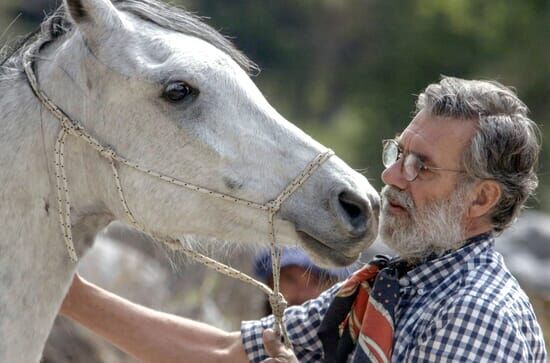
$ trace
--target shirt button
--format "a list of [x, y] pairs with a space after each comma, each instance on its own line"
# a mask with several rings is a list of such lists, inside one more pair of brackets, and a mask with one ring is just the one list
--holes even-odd
[[410, 285], [410, 283], [409, 279], [404, 277], [399, 280], [400, 285], [405, 287]]

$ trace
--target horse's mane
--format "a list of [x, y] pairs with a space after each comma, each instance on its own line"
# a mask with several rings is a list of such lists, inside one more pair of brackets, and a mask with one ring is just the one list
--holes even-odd
[[[202, 39], [215, 46], [229, 55], [249, 74], [258, 72], [258, 67], [242, 53], [227, 39], [203, 21], [203, 19], [183, 9], [155, 0], [112, 0], [114, 5], [119, 9], [130, 13], [144, 20], [155, 24], [163, 28], [172, 30]], [[62, 5], [43, 21], [38, 29], [22, 38], [4, 46], [0, 51], [0, 79], [22, 73], [22, 54], [35, 42], [52, 41], [70, 32], [74, 26], [68, 18], [63, 5]]]

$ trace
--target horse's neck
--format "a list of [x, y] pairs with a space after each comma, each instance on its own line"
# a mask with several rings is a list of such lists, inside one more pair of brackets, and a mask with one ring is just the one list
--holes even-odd
[[[38, 361], [45, 341], [76, 267], [68, 258], [58, 223], [57, 200], [54, 175], [53, 148], [59, 124], [38, 102], [23, 77], [0, 81], [0, 110], [2, 110], [0, 122], [0, 189], [2, 232], [0, 239], [0, 288], [4, 293], [0, 293], [0, 362]], [[87, 220], [82, 210], [86, 206], [75, 202], [75, 223], [82, 226], [75, 228], [75, 242], [81, 254], [83, 239], [91, 239], [102, 225], [109, 222], [109, 216], [99, 215], [100, 222]], [[82, 177], [76, 170], [68, 176], [76, 180], [76, 186], [71, 191], [71, 197], [77, 200], [90, 200], [91, 191], [82, 187]], [[74, 164], [91, 162], [83, 157], [82, 145], [73, 141], [73, 145], [67, 145], [68, 153], [72, 153], [67, 162]]]

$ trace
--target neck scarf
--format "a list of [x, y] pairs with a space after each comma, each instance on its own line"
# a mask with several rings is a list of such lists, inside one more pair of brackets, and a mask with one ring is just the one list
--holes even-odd
[[389, 362], [391, 358], [394, 328], [394, 313], [399, 297], [399, 285], [398, 280], [407, 269], [407, 264], [399, 260], [391, 260], [387, 257], [379, 255], [372, 261], [349, 277], [343, 284], [330, 306], [319, 330], [318, 335], [323, 345], [325, 356], [325, 363], [335, 363], [346, 362], [350, 353], [354, 350], [353, 363], [380, 362]]

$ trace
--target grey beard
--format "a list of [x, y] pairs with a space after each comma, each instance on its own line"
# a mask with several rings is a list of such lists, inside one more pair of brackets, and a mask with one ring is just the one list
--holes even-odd
[[[466, 207], [466, 198], [470, 189], [468, 183], [461, 183], [456, 189], [448, 200], [435, 200], [424, 207], [417, 209], [409, 195], [393, 187], [387, 186], [382, 189], [382, 208], [380, 220], [380, 237], [385, 244], [399, 254], [400, 257], [406, 260], [416, 262], [423, 260], [434, 254], [438, 255], [446, 251], [459, 249], [463, 244], [465, 237], [465, 231], [462, 221]], [[405, 216], [393, 216], [388, 213], [388, 198], [397, 202], [405, 208], [409, 214]]]

